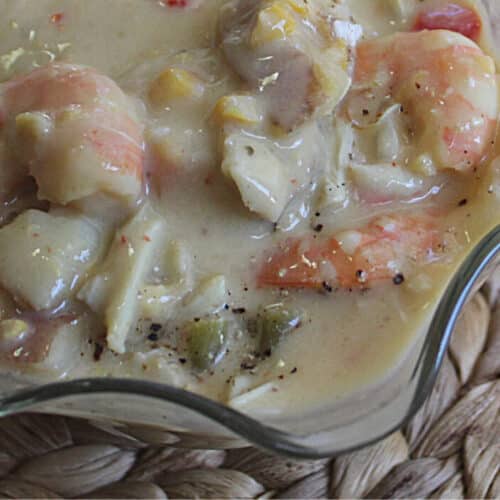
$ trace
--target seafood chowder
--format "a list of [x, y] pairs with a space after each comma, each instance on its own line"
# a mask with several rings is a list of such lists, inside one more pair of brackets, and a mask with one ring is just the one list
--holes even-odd
[[84, 377], [139, 377], [184, 388], [244, 410], [274, 414], [316, 409], [384, 379], [400, 364], [426, 327], [441, 291], [465, 254], [500, 218], [500, 162], [495, 160], [499, 108], [496, 57], [482, 3], [469, 0], [39, 0], [0, 0], [0, 365], [3, 371], [38, 383]]

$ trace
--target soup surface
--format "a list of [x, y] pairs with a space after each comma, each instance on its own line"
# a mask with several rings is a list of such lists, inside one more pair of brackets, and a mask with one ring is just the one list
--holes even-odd
[[248, 411], [295, 412], [321, 406], [383, 379], [403, 358], [422, 331], [449, 276], [473, 244], [499, 220], [500, 187], [495, 159], [498, 109], [497, 69], [481, 4], [468, 0], [343, 0], [139, 0], [0, 0], [0, 357], [3, 369], [37, 381], [93, 376], [145, 378], [182, 387]]

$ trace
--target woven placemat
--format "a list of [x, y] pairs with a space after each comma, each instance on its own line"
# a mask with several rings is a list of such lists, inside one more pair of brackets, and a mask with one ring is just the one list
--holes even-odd
[[132, 434], [114, 433], [84, 420], [32, 414], [6, 418], [0, 421], [0, 498], [51, 498], [66, 497], [107, 498], [373, 498], [500, 498], [500, 304], [499, 300], [500, 271], [495, 277], [469, 302], [457, 326], [437, 383], [429, 399], [407, 428], [370, 447], [333, 460], [297, 461], [275, 456], [252, 448], [224, 451], [174, 447], [149, 429], [135, 429]]

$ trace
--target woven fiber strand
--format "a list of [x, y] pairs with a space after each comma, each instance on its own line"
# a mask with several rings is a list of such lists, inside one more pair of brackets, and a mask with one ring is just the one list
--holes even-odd
[[164, 435], [157, 435], [154, 430], [135, 428], [129, 433], [112, 431], [97, 423], [57, 416], [25, 414], [0, 420], [0, 498], [11, 498], [323, 498], [500, 498], [500, 304], [498, 300], [500, 277], [498, 272], [472, 300], [463, 311], [437, 382], [428, 400], [406, 428], [371, 446], [333, 460], [297, 461], [275, 456], [251, 447], [227, 451], [203, 449], [203, 441], [197, 446], [196, 439], [181, 442], [185, 448], [170, 446]]

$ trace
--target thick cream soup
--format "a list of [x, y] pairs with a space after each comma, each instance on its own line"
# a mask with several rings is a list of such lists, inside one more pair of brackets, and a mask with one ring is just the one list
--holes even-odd
[[0, 0], [0, 285], [0, 356], [2, 369], [33, 380], [45, 381], [92, 376], [144, 378], [185, 388], [248, 411], [295, 412], [322, 406], [383, 379], [399, 364], [422, 331], [449, 276], [473, 244], [498, 221], [499, 197], [498, 166], [495, 157], [498, 110], [497, 69], [489, 50], [482, 9], [473, 1], [423, 1], [188, 0], [181, 2], [162, 0]]

